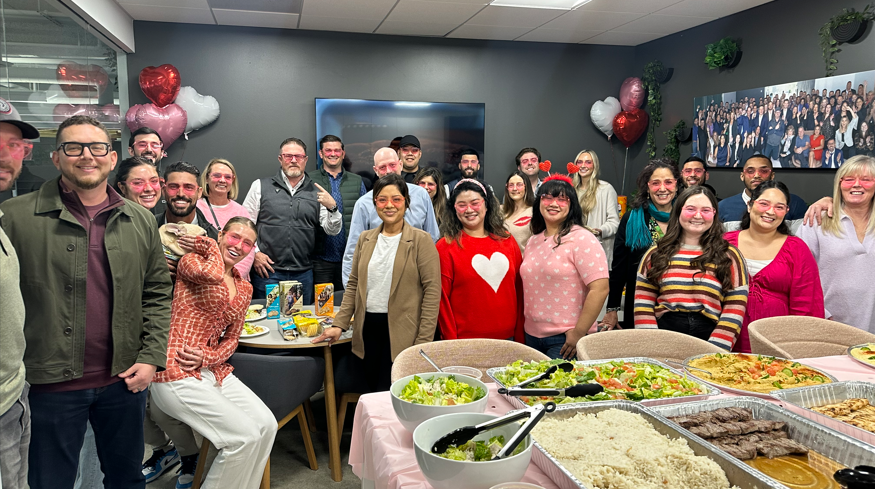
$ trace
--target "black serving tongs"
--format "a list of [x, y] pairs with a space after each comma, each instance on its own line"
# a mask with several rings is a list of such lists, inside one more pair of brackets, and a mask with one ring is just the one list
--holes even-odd
[[871, 466], [860, 465], [852, 469], [842, 469], [834, 473], [835, 481], [850, 489], [871, 489], [875, 488], [875, 467]]
[[528, 385], [548, 378], [559, 369], [567, 373], [572, 372], [574, 368], [573, 364], [569, 362], [563, 362], [550, 367], [544, 372], [514, 386], [509, 387], [512, 388], [523, 388]]
[[549, 367], [546, 371], [519, 384], [506, 388], [499, 388], [498, 393], [517, 397], [522, 396], [557, 396], [580, 397], [594, 395], [603, 392], [604, 388], [599, 384], [580, 384], [563, 389], [526, 389], [525, 386], [550, 377], [554, 373], [559, 369], [567, 373], [573, 371], [574, 365], [568, 362], [565, 362]]
[[557, 405], [551, 401], [544, 404], [540, 404], [473, 426], [462, 427], [440, 438], [433, 444], [431, 452], [435, 454], [441, 454], [447, 451], [450, 446], [459, 446], [465, 444], [479, 434], [520, 420], [528, 418], [521, 427], [491, 460], [498, 460], [513, 452], [542, 418], [546, 412], [554, 412]]

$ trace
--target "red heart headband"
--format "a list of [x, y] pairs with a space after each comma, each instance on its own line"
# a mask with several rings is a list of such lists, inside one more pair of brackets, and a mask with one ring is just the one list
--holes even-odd
[[[543, 180], [544, 182], [557, 179], [561, 180], [566, 181], [570, 184], [572, 183], [570, 176], [579, 172], [580, 170], [580, 166], [574, 163], [570, 162], [566, 166], [567, 170], [569, 174], [568, 176], [560, 174], [552, 174]], [[539, 164], [539, 170], [549, 173], [551, 167], [551, 163], [548, 159]]]

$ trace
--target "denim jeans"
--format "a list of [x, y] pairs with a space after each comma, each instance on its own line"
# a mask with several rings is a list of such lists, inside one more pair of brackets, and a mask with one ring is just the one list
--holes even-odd
[[32, 412], [32, 434], [29, 454], [30, 466], [28, 481], [32, 489], [47, 489], [70, 488], [74, 486], [88, 420], [93, 427], [100, 466], [105, 476], [103, 485], [107, 489], [145, 488], [145, 478], [142, 472], [142, 464], [144, 448], [143, 422], [147, 392], [131, 393], [123, 380], [105, 387], [64, 392], [30, 392], [29, 398]]
[[667, 330], [685, 334], [707, 341], [708, 341], [716, 326], [716, 322], [698, 312], [667, 312], [657, 319], [657, 325], [659, 329]]
[[301, 272], [291, 272], [278, 270], [269, 274], [268, 278], [263, 278], [253, 269], [251, 276], [251, 283], [253, 287], [253, 299], [266, 299], [266, 285], [273, 284], [277, 284], [281, 281], [298, 281], [302, 283], [303, 291], [303, 301], [304, 305], [312, 305], [314, 302], [314, 290], [313, 271], [309, 270]]
[[29, 384], [25, 383], [22, 392], [16, 402], [4, 413], [0, 417], [0, 487], [11, 489], [24, 489], [27, 485], [28, 463], [28, 454], [31, 435], [31, 418], [28, 397]]
[[[561, 350], [566, 341], [566, 337], [564, 333], [561, 333], [556, 335], [540, 338], [525, 333], [525, 344], [530, 347], [535, 349], [545, 354], [552, 359], [562, 358]], [[574, 360], [576, 356], [576, 354], [569, 359]]]
[[97, 453], [96, 442], [94, 432], [89, 421], [87, 428], [83, 445], [79, 458], [79, 465], [75, 483], [74, 489], [103, 489], [103, 474], [100, 468], [100, 463]]

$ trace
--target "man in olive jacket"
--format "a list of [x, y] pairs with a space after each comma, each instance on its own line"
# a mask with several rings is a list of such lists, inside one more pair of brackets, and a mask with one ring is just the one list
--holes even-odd
[[145, 480], [142, 471], [144, 413], [147, 388], [156, 370], [165, 367], [171, 302], [171, 284], [153, 214], [121, 197], [106, 182], [118, 159], [103, 124], [87, 116], [73, 116], [59, 126], [52, 160], [62, 176], [45, 183], [38, 191], [2, 203], [2, 225], [19, 254], [22, 293], [26, 311], [25, 327], [27, 380], [32, 386], [29, 396], [32, 416], [29, 481], [31, 489], [73, 488], [87, 421], [92, 425], [107, 487], [144, 488]]

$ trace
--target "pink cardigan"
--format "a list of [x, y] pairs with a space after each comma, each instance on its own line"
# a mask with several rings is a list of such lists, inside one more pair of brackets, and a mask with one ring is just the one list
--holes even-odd
[[[817, 264], [810, 250], [804, 241], [794, 236], [789, 236], [771, 263], [750, 279], [749, 296], [741, 334], [733, 350], [749, 353], [751, 348], [748, 333], [748, 325], [755, 320], [771, 317], [794, 315], [824, 318], [824, 299]], [[725, 239], [732, 245], [737, 247], [739, 230], [724, 234]]]

